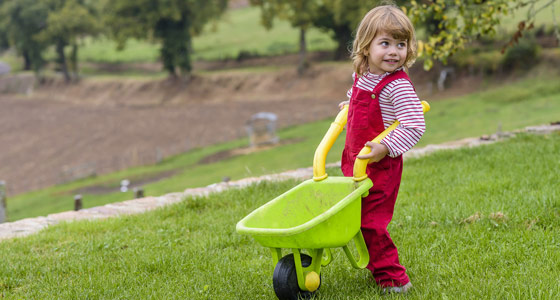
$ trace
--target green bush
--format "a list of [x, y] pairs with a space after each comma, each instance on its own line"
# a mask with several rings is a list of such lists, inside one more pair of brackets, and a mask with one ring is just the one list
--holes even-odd
[[519, 68], [530, 69], [539, 60], [540, 46], [536, 42], [534, 38], [527, 39], [522, 39], [516, 44], [512, 46], [507, 49], [502, 61], [502, 66], [503, 64], [505, 70], [510, 70]]

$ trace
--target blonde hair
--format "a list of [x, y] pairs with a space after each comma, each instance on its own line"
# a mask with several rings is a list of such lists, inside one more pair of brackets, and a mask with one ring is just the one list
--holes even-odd
[[414, 62], [416, 58], [416, 39], [413, 25], [404, 12], [394, 5], [382, 5], [374, 8], [367, 13], [359, 24], [353, 44], [351, 56], [353, 63], [354, 71], [359, 77], [368, 70], [368, 57], [364, 54], [368, 52], [372, 41], [378, 33], [383, 32], [390, 35], [396, 39], [402, 39], [407, 41], [407, 56], [403, 65], [408, 69]]

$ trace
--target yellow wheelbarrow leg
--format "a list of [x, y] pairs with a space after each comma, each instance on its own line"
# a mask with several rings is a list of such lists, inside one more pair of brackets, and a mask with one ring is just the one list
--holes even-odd
[[344, 251], [346, 254], [352, 266], [357, 269], [362, 269], [366, 267], [369, 262], [369, 253], [363, 236], [361, 230], [352, 238], [356, 246], [359, 256], [359, 261], [354, 257], [347, 245], [343, 246]]
[[322, 258], [324, 249], [311, 249], [309, 250], [312, 260], [310, 265], [304, 268], [301, 261], [301, 256], [300, 249], [293, 249], [294, 259], [296, 270], [297, 279], [299, 288], [303, 291], [313, 292], [319, 288], [320, 284], [320, 274], [322, 262]]

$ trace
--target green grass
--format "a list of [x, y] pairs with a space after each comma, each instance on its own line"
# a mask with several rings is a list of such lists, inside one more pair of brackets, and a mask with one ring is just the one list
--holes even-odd
[[501, 131], [509, 131], [522, 128], [527, 126], [560, 121], [560, 86], [558, 82], [560, 76], [556, 75], [535, 78], [509, 82], [496, 88], [489, 87], [485, 90], [472, 93], [466, 96], [431, 102], [431, 110], [426, 116], [428, 130], [418, 145], [424, 145], [428, 143], [439, 143], [466, 137], [496, 133], [501, 126]]
[[[288, 22], [281, 20], [275, 20], [273, 29], [267, 30], [260, 24], [260, 9], [253, 7], [249, 7], [228, 11], [219, 21], [207, 25], [203, 33], [193, 39], [194, 54], [193, 52], [193, 60], [215, 60], [237, 58], [240, 52], [268, 56], [289, 53], [296, 53], [299, 49], [299, 30], [292, 28]], [[115, 42], [103, 37], [94, 39], [89, 38], [83, 41], [79, 54], [79, 60], [85, 62], [112, 63], [155, 62], [159, 60], [159, 44], [151, 43], [147, 41], [129, 40], [122, 51], [117, 51]], [[335, 49], [335, 44], [328, 34], [313, 28], [307, 32], [308, 51]], [[54, 59], [54, 51], [50, 51], [47, 57]]]
[[[152, 183], [144, 185], [145, 194], [152, 196], [181, 191], [187, 188], [203, 186], [219, 182], [227, 175], [233, 180], [274, 173], [297, 168], [311, 166], [314, 152], [322, 137], [326, 132], [332, 119], [319, 122], [284, 129], [279, 132], [281, 140], [299, 140], [299, 142], [285, 144], [272, 149], [234, 157], [210, 164], [199, 164], [200, 159], [218, 152], [241, 147], [247, 145], [246, 140], [240, 140], [188, 152], [165, 160], [160, 164], [135, 168], [112, 174], [86, 179], [33, 192], [17, 195], [8, 200], [8, 218], [12, 221], [28, 217], [44, 215], [73, 209], [73, 198], [80, 188], [91, 186], [112, 186], [116, 192], [105, 194], [92, 194], [82, 193], [85, 208], [133, 198], [132, 192], [123, 193], [117, 192], [119, 182], [126, 177], [133, 182], [165, 171], [177, 170], [174, 176]], [[559, 120], [560, 104], [560, 87], [557, 83], [560, 78], [556, 75], [523, 80], [461, 97], [431, 102], [432, 109], [426, 116], [428, 130], [417, 147], [469, 137], [495, 133], [500, 125], [503, 131], [508, 131]], [[327, 162], [339, 161], [343, 146], [344, 138], [340, 137], [328, 155]], [[333, 103], [333, 118], [337, 110]]]
[[[516, 30], [519, 22], [526, 19], [529, 11], [529, 6], [525, 6], [516, 11], [502, 20], [500, 27], [509, 31]], [[534, 24], [537, 28], [542, 25], [551, 26], [554, 24], [552, 10], [550, 6], [545, 9], [539, 12], [536, 16]], [[555, 9], [554, 11], [557, 22], [560, 21], [560, 0], [554, 1]], [[538, 9], [544, 4], [550, 1], [537, 1], [535, 8]]]
[[[476, 148], [439, 152], [427, 157], [407, 161], [393, 221], [388, 228], [399, 249], [401, 260], [416, 288], [405, 297], [389, 297], [400, 299], [556, 299], [560, 297], [560, 203], [559, 198], [560, 134], [543, 136], [523, 136], [500, 143]], [[232, 190], [206, 198], [186, 199], [181, 203], [144, 214], [101, 221], [85, 221], [53, 226], [31, 237], [2, 241], [0, 245], [0, 298], [16, 299], [274, 299], [272, 284], [273, 267], [269, 250], [255, 243], [251, 237], [235, 234], [235, 224], [246, 214], [294, 186], [295, 182], [289, 181], [275, 184], [263, 183], [241, 190]], [[334, 262], [322, 270], [322, 285], [315, 299], [384, 299], [369, 280], [368, 271], [352, 269], [341, 250], [334, 250]], [[465, 220], [478, 213], [482, 217], [469, 223]]]
[[[194, 59], [211, 60], [229, 58], [236, 58], [241, 51], [266, 56], [289, 53], [296, 53], [299, 49], [299, 30], [292, 27], [288, 22], [280, 20], [274, 20], [274, 27], [270, 30], [265, 29], [261, 24], [260, 9], [253, 7], [249, 7], [241, 9], [232, 10], [227, 13], [224, 18], [217, 23], [215, 27], [209, 26], [206, 32], [193, 40], [194, 52]], [[308, 50], [310, 51], [335, 49], [336, 44], [332, 40], [327, 33], [322, 32], [315, 28], [310, 28], [306, 35]]]

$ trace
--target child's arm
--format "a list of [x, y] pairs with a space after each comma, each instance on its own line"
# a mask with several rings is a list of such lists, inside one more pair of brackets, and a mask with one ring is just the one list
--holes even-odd
[[425, 123], [423, 111], [421, 103], [412, 85], [408, 80], [403, 79], [391, 82], [387, 87], [388, 95], [395, 113], [395, 118], [400, 122], [399, 126], [380, 142], [387, 147], [389, 151], [388, 156], [395, 157], [401, 155], [411, 149], [419, 140], [425, 131]]

